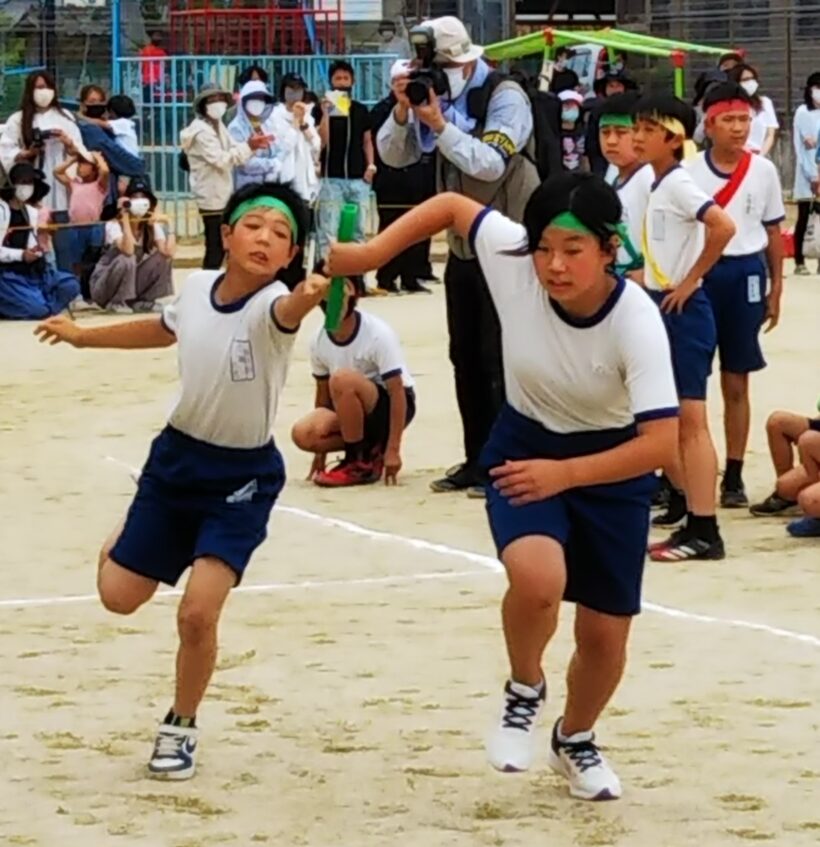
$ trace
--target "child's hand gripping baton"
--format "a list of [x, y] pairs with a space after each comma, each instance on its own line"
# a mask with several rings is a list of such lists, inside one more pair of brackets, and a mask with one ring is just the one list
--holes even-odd
[[[325, 329], [332, 332], [338, 328], [341, 318], [341, 313], [344, 297], [344, 277], [334, 277], [331, 282], [330, 290], [328, 296], [325, 318]], [[355, 204], [345, 204], [342, 210], [339, 224], [338, 237], [338, 242], [348, 242], [352, 240], [355, 232], [359, 210]]]

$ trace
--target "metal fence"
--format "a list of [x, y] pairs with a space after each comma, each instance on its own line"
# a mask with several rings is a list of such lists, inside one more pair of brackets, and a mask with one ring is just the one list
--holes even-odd
[[[162, 200], [164, 210], [175, 222], [177, 235], [193, 238], [201, 233], [201, 221], [189, 195], [187, 174], [179, 168], [178, 145], [180, 132], [193, 118], [192, 103], [197, 91], [209, 82], [234, 91], [237, 78], [243, 68], [251, 64], [261, 65], [268, 73], [275, 89], [284, 73], [299, 73], [320, 97], [328, 88], [328, 69], [337, 56], [171, 56], [165, 59], [125, 58], [119, 60], [119, 90], [133, 99], [136, 106], [141, 149], [155, 190]], [[354, 98], [370, 106], [386, 95], [389, 83], [389, 69], [397, 57], [389, 55], [341, 56], [355, 68]], [[149, 64], [153, 74], [161, 64], [158, 86], [143, 84], [154, 77], [149, 74]]]

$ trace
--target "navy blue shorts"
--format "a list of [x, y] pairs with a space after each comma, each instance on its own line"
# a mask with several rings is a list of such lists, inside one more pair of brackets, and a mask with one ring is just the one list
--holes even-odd
[[111, 559], [131, 571], [159, 582], [175, 585], [185, 570], [199, 557], [212, 556], [221, 559], [236, 573], [238, 584], [253, 552], [266, 538], [270, 513], [285, 481], [285, 470], [281, 455], [272, 441], [264, 447], [249, 449], [224, 448], [197, 440], [167, 426], [153, 442], [122, 532], [111, 553]]
[[809, 428], [811, 431], [820, 432], [820, 418], [810, 418], [809, 421]]
[[[541, 501], [521, 506], [513, 506], [490, 483], [487, 487], [487, 510], [491, 529], [499, 557], [510, 543], [525, 536], [550, 536], [563, 546], [565, 554], [567, 578], [564, 599], [606, 614], [628, 616], [639, 613], [649, 520], [651, 496], [658, 485], [652, 473], [621, 482], [577, 488]], [[487, 469], [500, 465], [506, 460], [545, 458], [560, 459], [586, 455], [610, 449], [635, 437], [635, 426], [619, 430], [562, 434], [552, 433], [506, 404], [497, 418], [481, 456], [481, 465]]]
[[721, 371], [740, 374], [750, 373], [765, 368], [766, 364], [760, 344], [759, 334], [765, 319], [767, 307], [767, 274], [766, 265], [760, 253], [737, 257], [723, 257], [704, 278], [703, 288], [711, 303], [715, 320]]
[[[674, 374], [680, 400], [706, 400], [707, 386], [717, 343], [717, 331], [710, 301], [702, 289], [698, 289], [687, 302], [681, 314], [661, 312], [669, 336]], [[669, 292], [647, 291], [659, 306]]]

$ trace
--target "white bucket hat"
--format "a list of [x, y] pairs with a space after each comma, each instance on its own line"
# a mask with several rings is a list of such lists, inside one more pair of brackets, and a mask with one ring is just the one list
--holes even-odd
[[437, 62], [453, 62], [459, 64], [466, 64], [480, 58], [484, 52], [484, 48], [478, 45], [473, 44], [464, 24], [458, 18], [451, 16], [447, 16], [431, 20], [425, 24], [431, 27], [434, 33], [436, 53], [435, 58]]

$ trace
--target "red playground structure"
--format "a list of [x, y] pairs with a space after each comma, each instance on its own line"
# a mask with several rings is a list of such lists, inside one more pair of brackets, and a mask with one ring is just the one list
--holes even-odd
[[344, 34], [340, 0], [172, 0], [170, 14], [170, 39], [173, 52], [178, 55], [296, 55], [335, 54], [344, 52]]

